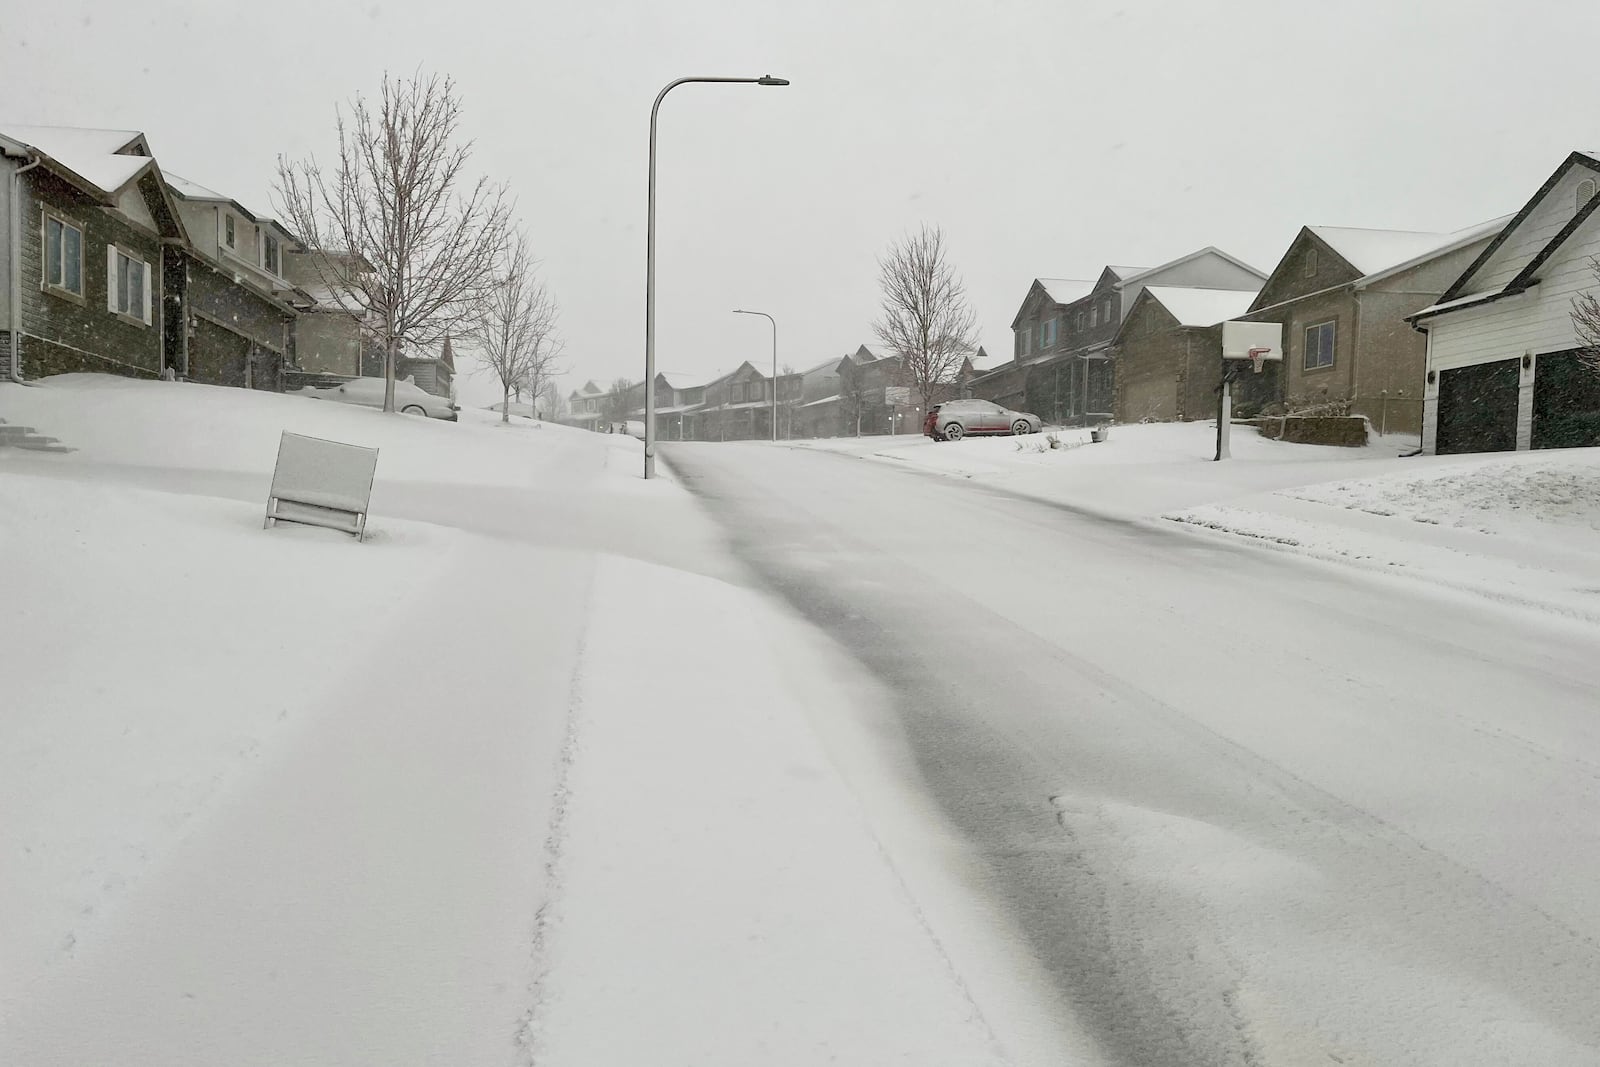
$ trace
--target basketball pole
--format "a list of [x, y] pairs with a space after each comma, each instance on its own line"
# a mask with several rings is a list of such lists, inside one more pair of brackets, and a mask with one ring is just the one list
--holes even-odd
[[1230, 449], [1231, 405], [1231, 382], [1230, 377], [1231, 369], [1228, 360], [1225, 356], [1222, 360], [1221, 385], [1219, 399], [1217, 441], [1214, 461], [1220, 461], [1231, 458]]

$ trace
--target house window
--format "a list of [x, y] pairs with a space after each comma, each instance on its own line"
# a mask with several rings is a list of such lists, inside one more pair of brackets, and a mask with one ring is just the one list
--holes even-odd
[[1336, 322], [1330, 321], [1305, 328], [1304, 370], [1312, 370], [1332, 367], [1334, 360]]
[[224, 215], [224, 243], [228, 248], [232, 249], [236, 247], [236, 227], [235, 218], [231, 215]]
[[1111, 312], [1112, 302], [1110, 297], [1106, 297], [1103, 302], [1101, 315], [1104, 322], [1110, 324], [1112, 317]]
[[83, 278], [82, 263], [83, 241], [82, 231], [59, 217], [46, 215], [45, 226], [46, 259], [45, 286], [79, 296], [83, 295]]
[[1578, 184], [1576, 195], [1576, 210], [1581, 211], [1596, 194], [1598, 185], [1594, 179], [1585, 179]]
[[108, 250], [108, 310], [150, 324], [150, 270], [146, 262], [112, 245]]
[[1028, 329], [1017, 330], [1015, 347], [1017, 357], [1026, 356], [1029, 352], [1029, 347], [1031, 339], [1031, 333]]
[[1091, 308], [1090, 327], [1098, 327], [1100, 322], [1100, 309], [1098, 303]]
[[1058, 335], [1058, 317], [1053, 317], [1040, 324], [1040, 348], [1052, 346], [1056, 343]]
[[280, 266], [280, 256], [279, 243], [276, 238], [268, 234], [262, 234], [262, 267], [274, 275], [281, 275]]
[[760, 380], [753, 380], [747, 383], [747, 400], [754, 401], [763, 399], [764, 395], [764, 383]]
[[1086, 313], [1080, 309], [1076, 315], [1076, 327], [1077, 331], [1081, 332], [1085, 329], [1086, 323]]
[[1305, 261], [1304, 275], [1308, 278], [1315, 276], [1318, 268], [1318, 262], [1317, 249], [1313, 247], [1307, 250]]

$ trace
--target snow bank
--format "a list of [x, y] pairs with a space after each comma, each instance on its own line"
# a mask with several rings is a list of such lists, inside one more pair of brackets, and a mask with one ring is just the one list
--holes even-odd
[[1324, 483], [1172, 512], [1168, 519], [1281, 549], [1382, 569], [1490, 597], [1600, 622], [1600, 449], [1410, 460], [1407, 469], [1381, 477]]

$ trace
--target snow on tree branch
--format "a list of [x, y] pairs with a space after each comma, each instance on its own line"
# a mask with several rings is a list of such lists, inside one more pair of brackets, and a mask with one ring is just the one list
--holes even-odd
[[1600, 257], [1593, 257], [1590, 264], [1596, 287], [1579, 293], [1573, 298], [1571, 316], [1580, 346], [1580, 360], [1593, 372], [1600, 375]]

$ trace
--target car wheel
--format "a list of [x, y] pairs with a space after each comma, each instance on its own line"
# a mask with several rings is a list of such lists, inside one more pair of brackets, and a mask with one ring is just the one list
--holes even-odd
[[946, 439], [952, 441], [960, 441], [964, 435], [964, 429], [960, 423], [951, 422], [944, 429], [944, 434]]
[[1013, 435], [1023, 435], [1032, 432], [1030, 425], [1026, 420], [1018, 420], [1011, 425], [1011, 431]]
[[423, 407], [416, 405], [408, 405], [402, 408], [402, 413], [404, 414], [421, 416], [425, 417], [427, 413]]

